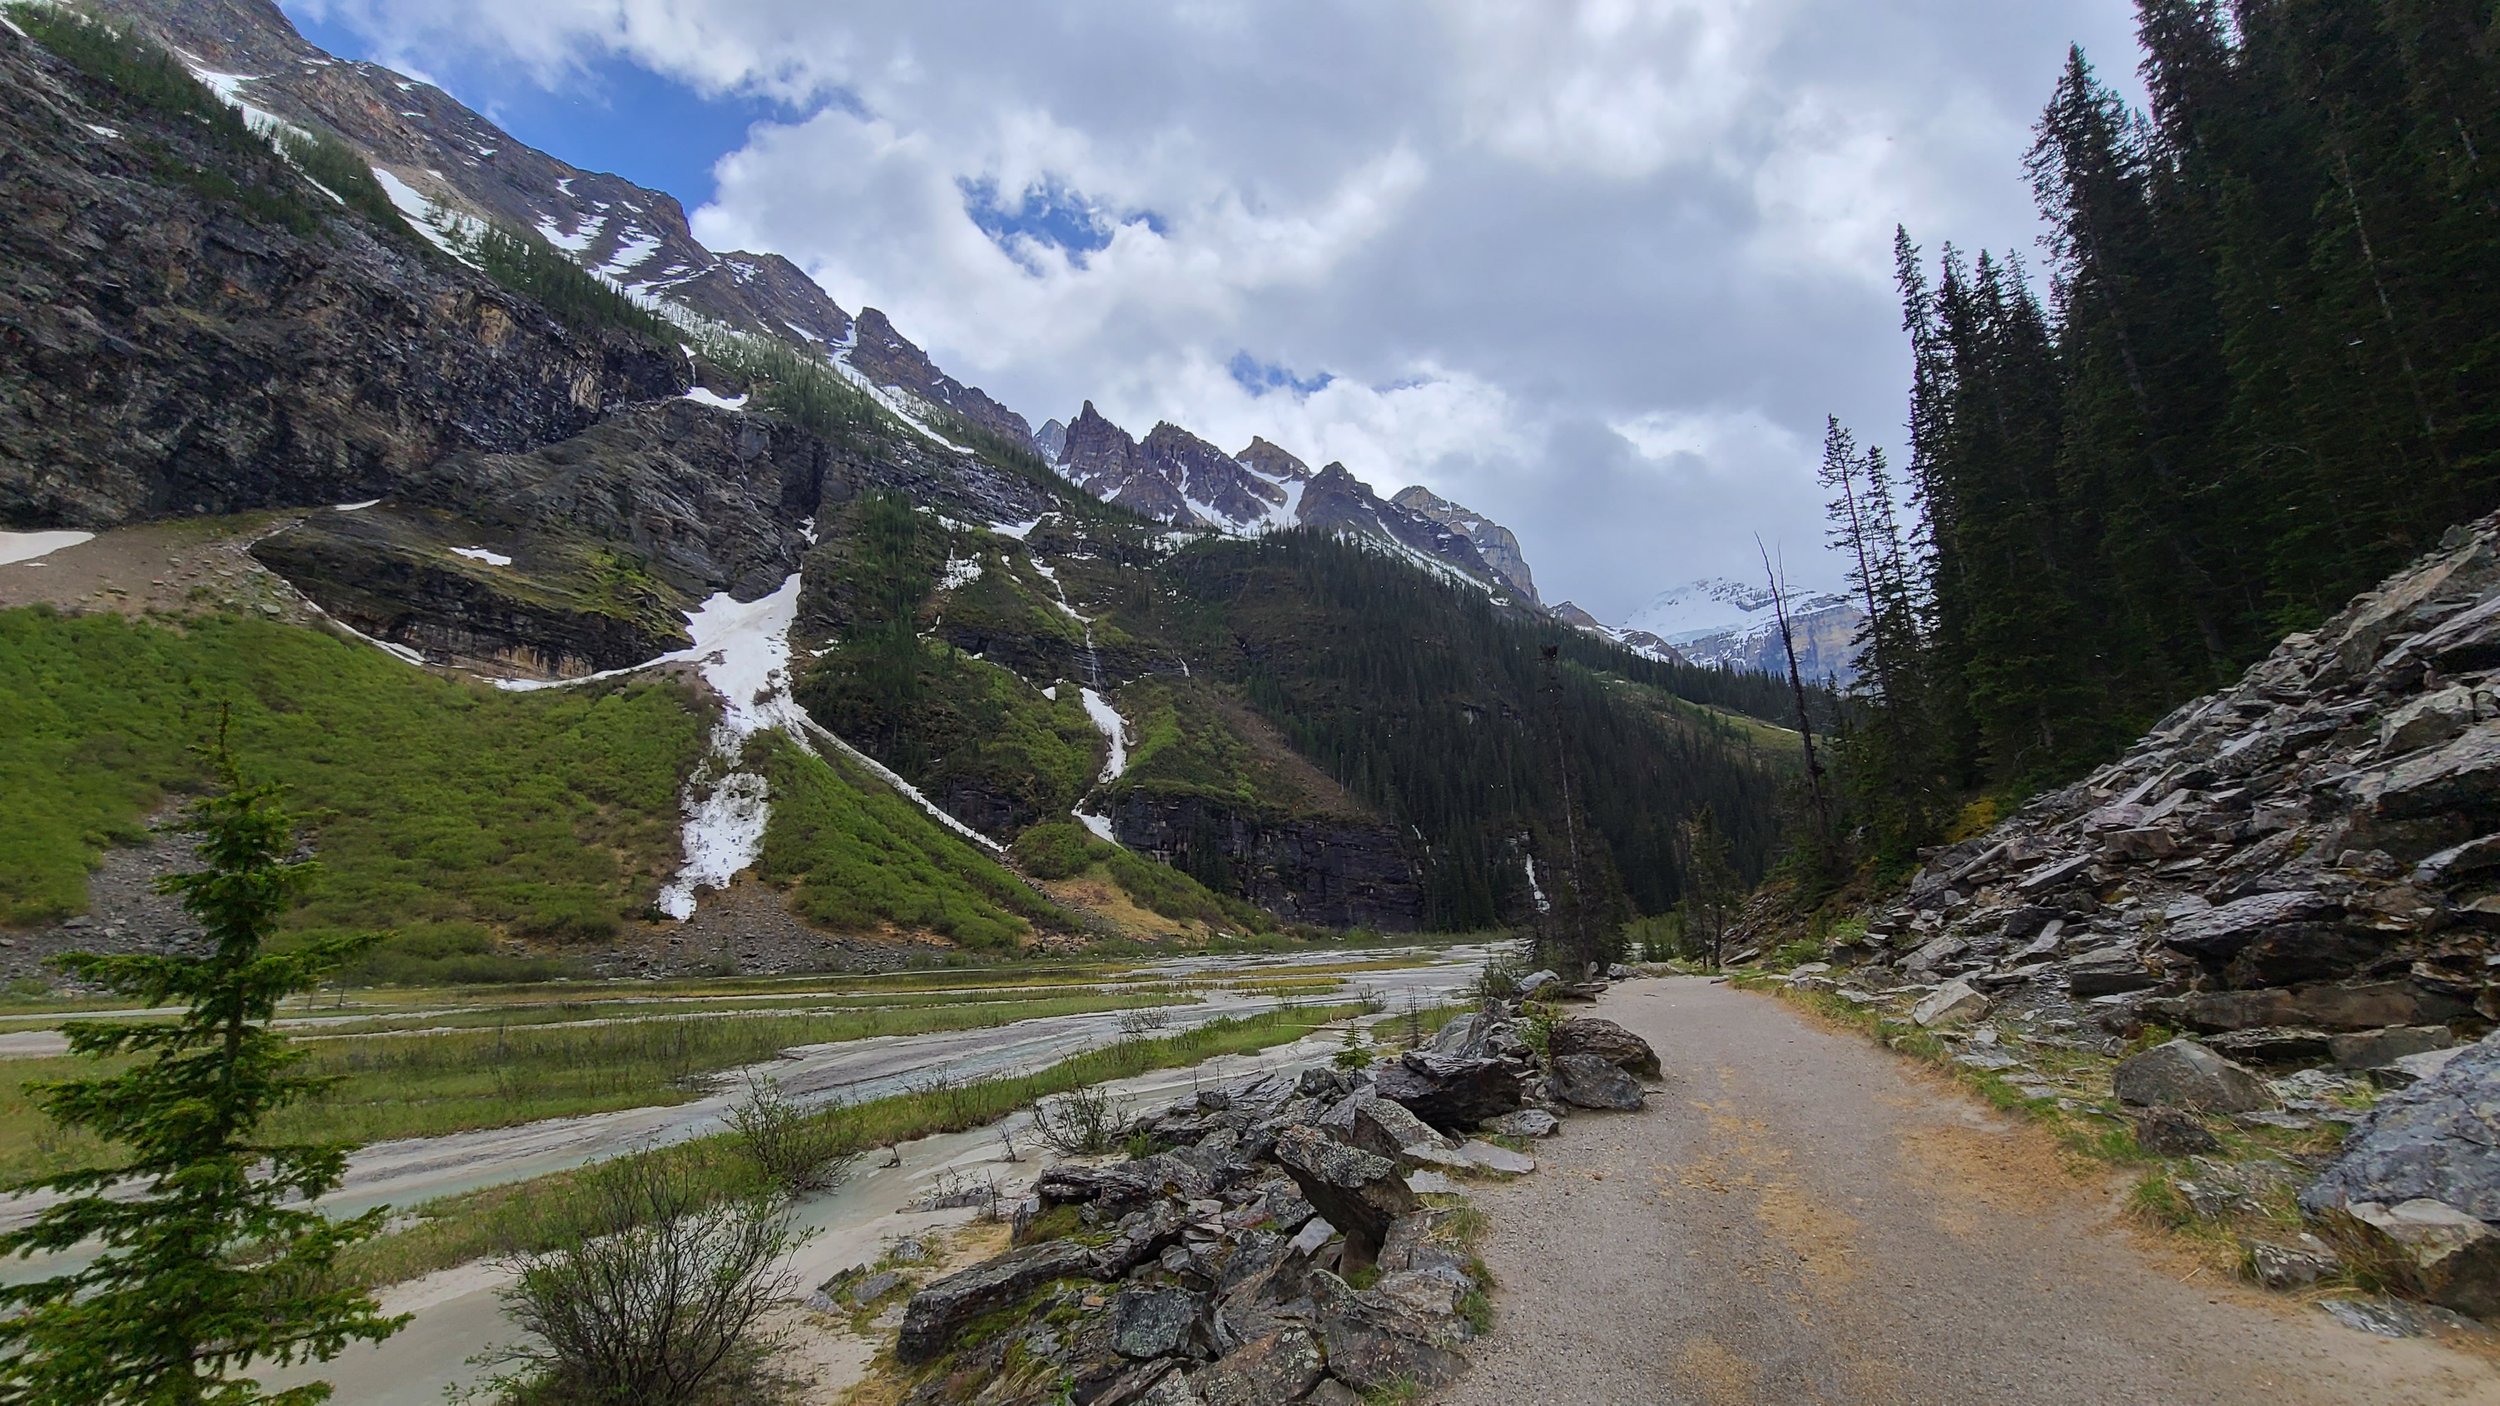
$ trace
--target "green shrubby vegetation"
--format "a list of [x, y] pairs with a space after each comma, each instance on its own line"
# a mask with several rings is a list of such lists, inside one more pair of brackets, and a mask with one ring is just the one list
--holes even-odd
[[457, 250], [496, 283], [539, 304], [564, 325], [591, 336], [611, 329], [639, 336], [668, 347], [676, 345], [679, 333], [664, 319], [634, 301], [623, 292], [534, 235], [488, 224], [452, 223], [442, 231]]
[[308, 178], [338, 197], [341, 203], [371, 224], [378, 232], [410, 248], [428, 248], [393, 203], [362, 154], [332, 132], [289, 129], [276, 134], [278, 147]]
[[1121, 847], [1101, 841], [1073, 821], [1056, 821], [1026, 828], [1010, 851], [1020, 867], [1038, 879], [1051, 880], [1094, 876], [1116, 885], [1143, 907], [1177, 922], [1236, 927], [1251, 932], [1274, 932], [1279, 925], [1274, 916], [1231, 895], [1210, 890], [1192, 876]]
[[368, 646], [299, 627], [227, 616], [201, 617], [178, 629], [105, 615], [67, 617], [39, 607], [0, 613], [0, 790], [0, 924], [52, 921], [84, 909], [86, 877], [106, 846], [144, 839], [146, 819], [169, 794], [196, 789], [204, 779], [190, 750], [230, 713], [232, 746], [301, 805], [324, 865], [287, 927], [309, 933], [387, 927], [402, 935], [372, 961], [399, 978], [468, 979], [494, 971], [488, 928], [553, 940], [604, 938], [645, 905], [677, 861], [677, 793], [704, 745], [708, 720], [682, 687], [654, 680], [515, 694], [423, 673]]
[[773, 803], [757, 873], [789, 890], [794, 908], [810, 921], [836, 930], [873, 931], [886, 926], [934, 931], [973, 949], [1001, 951], [1014, 947], [1038, 925], [1061, 930], [1078, 929], [1076, 918], [1025, 885], [979, 850], [840, 757], [813, 758], [785, 739], [769, 735], [753, 741], [749, 759], [769, 781]]
[[872, 395], [843, 376], [821, 353], [775, 338], [717, 328], [706, 331], [695, 340], [698, 355], [751, 383], [752, 407], [779, 414], [834, 444], [849, 444], [878, 423], [882, 410]]

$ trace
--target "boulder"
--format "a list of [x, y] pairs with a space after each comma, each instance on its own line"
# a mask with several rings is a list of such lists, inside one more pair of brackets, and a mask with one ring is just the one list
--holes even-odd
[[2165, 945], [2217, 967], [2263, 937], [2290, 936], [2297, 939], [2332, 930], [2344, 911], [2340, 900], [2310, 890], [2252, 895], [2170, 923], [2162, 938]]
[[1378, 1070], [1374, 1081], [1379, 1096], [1402, 1105], [1435, 1128], [1452, 1133], [1468, 1131], [1485, 1121], [1519, 1109], [1525, 1102], [1519, 1071], [1498, 1058], [1474, 1058], [1409, 1051], [1398, 1062]]
[[2408, 980], [2353, 983], [2315, 983], [2287, 989], [2199, 992], [2149, 1013], [2192, 1029], [2211, 1032], [2263, 1026], [2306, 1026], [2334, 1032], [2374, 1029], [2387, 1026], [2444, 1023], [2467, 1014], [2466, 1003]]
[[1958, 979], [1947, 983], [1919, 1000], [1912, 1010], [1912, 1019], [1919, 1027], [1928, 1028], [1965, 1024], [1983, 1017], [1990, 1007], [1990, 1000], [1966, 981]]
[[1573, 1017], [1556, 1022], [1550, 1032], [1549, 1052], [1554, 1056], [1579, 1053], [1592, 1054], [1635, 1076], [1657, 1079], [1663, 1075], [1658, 1055], [1646, 1041], [1614, 1022], [1596, 1017]]
[[1446, 1147], [1449, 1140], [1399, 1102], [1379, 1096], [1374, 1089], [1360, 1090], [1321, 1116], [1316, 1125], [1332, 1137], [1357, 1149], [1396, 1160], [1410, 1147]]
[[2129, 1116], [2138, 1143], [2145, 1151], [2162, 1156], [2182, 1156], [2209, 1153], [2219, 1150], [2220, 1142], [2195, 1114], [2174, 1107], [2156, 1106], [2133, 1111]]
[[2112, 1073], [2113, 1088], [2122, 1103], [2140, 1107], [2166, 1106], [2208, 1113], [2229, 1114], [2273, 1108], [2276, 1101], [2259, 1076], [2198, 1043], [2182, 1037], [2122, 1061]]
[[2050, 893], [2087, 875], [2094, 861], [2093, 856], [2086, 854], [2048, 862], [2024, 874], [2016, 883], [2017, 889], [2025, 895], [2038, 895]]
[[2137, 991], [2157, 984], [2158, 979], [2132, 948], [2121, 945], [2101, 948], [2081, 954], [2065, 962], [2061, 968], [2070, 994], [2081, 999]]
[[1349, 1259], [1356, 1264], [1370, 1264], [1392, 1222], [1416, 1208], [1415, 1195], [1404, 1182], [1396, 1161], [1344, 1145], [1311, 1126], [1287, 1129], [1277, 1140], [1273, 1154], [1320, 1216], [1346, 1236]]
[[1637, 1111], [1645, 1107], [1645, 1097], [1638, 1083], [1622, 1070], [1595, 1055], [1581, 1053], [1556, 1057], [1548, 1085], [1554, 1099], [1575, 1107], [1598, 1110]]
[[1471, 1139], [1457, 1148], [1457, 1155], [1477, 1169], [1504, 1175], [1524, 1175], [1536, 1171], [1536, 1161], [1525, 1154], [1484, 1141]]
[[897, 1358], [906, 1363], [927, 1362], [944, 1353], [964, 1327], [982, 1315], [1015, 1305], [1045, 1285], [1061, 1279], [1090, 1277], [1091, 1257], [1088, 1248], [1071, 1240], [1057, 1240], [1013, 1251], [933, 1283], [916, 1293], [907, 1304], [896, 1348]]
[[1542, 969], [1520, 979], [1517, 990], [1522, 998], [1532, 996], [1548, 986], [1558, 983], [1561, 979], [1557, 973], [1549, 969]]
[[1466, 1358], [1431, 1341], [1418, 1326], [1355, 1305], [1324, 1311], [1317, 1322], [1330, 1372], [1361, 1393], [1420, 1388], [1429, 1391], [1452, 1383], [1467, 1370]]
[[1132, 1284], [1123, 1287], [1113, 1301], [1111, 1316], [1111, 1338], [1115, 1351], [1132, 1359], [1149, 1359], [1179, 1355], [1190, 1346], [1205, 1311], [1205, 1302], [1197, 1295], [1181, 1288]]
[[2340, 1068], [2357, 1071], [2385, 1068], [2405, 1057], [2450, 1048], [2455, 1044], [2455, 1037], [2446, 1026], [2398, 1026], [2333, 1036], [2329, 1042], [2333, 1059]]
[[1255, 1339], [1230, 1352], [1193, 1379], [1192, 1384], [1205, 1406], [1266, 1406], [1303, 1400], [1323, 1379], [1324, 1364], [1319, 1343], [1308, 1330], [1288, 1326]]
[[2288, 1245], [2266, 1241], [2251, 1241], [2246, 1247], [2251, 1275], [2264, 1287], [2279, 1292], [2288, 1292], [2308, 1287], [2342, 1271], [2341, 1258], [2315, 1236], [2303, 1235], [2296, 1244]]
[[1469, 1013], [1455, 1018], [1433, 1035], [1425, 1047], [1432, 1053], [1465, 1057], [1482, 1057], [1488, 1052], [1486, 1048], [1487, 1038], [1492, 1022], [1483, 1014]]
[[2483, 1220], [2437, 1200], [2421, 1198], [2390, 1205], [2376, 1202], [2349, 1202], [2323, 1219], [2329, 1234], [2342, 1240], [2365, 1262], [2407, 1292], [2441, 1306], [2483, 1318], [2500, 1320], [2500, 1234]]
[[2429, 747], [2441, 746], [2457, 737], [2478, 719], [2475, 691], [2461, 684], [2422, 695], [2380, 719], [2380, 750], [2383, 755], [2397, 757]]
[[2487, 1222], [2500, 1222], [2500, 1032], [2458, 1052], [2436, 1075], [2384, 1096], [2352, 1131], [2336, 1157], [2301, 1197], [2302, 1207], [2317, 1215], [2364, 1201], [2393, 1206], [2416, 1200], [2433, 1200]]
[[1560, 1130], [1560, 1121], [1553, 1114], [1540, 1109], [1523, 1109], [1492, 1120], [1484, 1125], [1485, 1130], [1495, 1135], [1522, 1138], [1541, 1138], [1553, 1136]]
[[1958, 957], [1969, 949], [1969, 943], [1964, 939], [1948, 935], [1936, 938], [1924, 944], [1901, 961], [1900, 968], [1905, 974], [1916, 976], [1932, 972], [1945, 963]]
[[2302, 1027], [2258, 1027], [2215, 1035], [2206, 1042], [2209, 1047], [2231, 1059], [2259, 1065], [2297, 1065], [2319, 1062], [2329, 1057], [2333, 1038], [2323, 1031]]

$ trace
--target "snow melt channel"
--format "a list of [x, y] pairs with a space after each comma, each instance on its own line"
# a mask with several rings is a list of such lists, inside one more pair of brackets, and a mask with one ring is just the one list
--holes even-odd
[[800, 576], [794, 573], [779, 590], [744, 604], [721, 592], [687, 615], [693, 646], [671, 657], [693, 662], [723, 701], [723, 711], [710, 740], [710, 754], [687, 786], [682, 836], [685, 859], [676, 877], [660, 892], [658, 907], [680, 921], [693, 917], [698, 889], [722, 889], [759, 858], [770, 811], [767, 782], [761, 776], [737, 770], [748, 739], [768, 729], [788, 726], [797, 709], [789, 694], [790, 635], [800, 592]]

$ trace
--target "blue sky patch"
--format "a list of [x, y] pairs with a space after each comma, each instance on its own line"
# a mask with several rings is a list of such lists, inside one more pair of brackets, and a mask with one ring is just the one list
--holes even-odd
[[1336, 378], [1332, 373], [1321, 371], [1308, 378], [1298, 376], [1281, 363], [1262, 362], [1245, 350], [1236, 353], [1226, 366], [1234, 381], [1255, 395], [1264, 395], [1273, 391], [1288, 391], [1297, 396], [1306, 396], [1331, 385]]
[[1041, 272], [1027, 248], [1018, 247], [1024, 242], [1062, 251], [1076, 268], [1085, 268], [1088, 255], [1108, 247], [1120, 227], [1138, 223], [1159, 236], [1168, 230], [1163, 218], [1151, 211], [1115, 212], [1050, 176], [1027, 186], [1012, 203], [1002, 200], [996, 180], [959, 178], [966, 213], [989, 238], [1031, 272]]

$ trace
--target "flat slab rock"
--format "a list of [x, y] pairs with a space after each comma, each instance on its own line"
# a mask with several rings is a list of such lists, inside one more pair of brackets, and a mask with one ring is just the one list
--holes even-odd
[[907, 1305], [896, 1348], [897, 1358], [908, 1363], [930, 1361], [945, 1352], [961, 1329], [982, 1315], [1015, 1303], [1056, 1279], [1091, 1277], [1092, 1257], [1086, 1247], [1073, 1241], [1056, 1240], [1011, 1252], [933, 1283], [913, 1296]]

